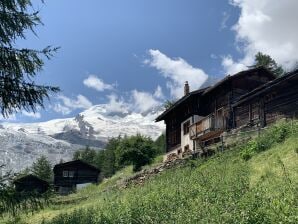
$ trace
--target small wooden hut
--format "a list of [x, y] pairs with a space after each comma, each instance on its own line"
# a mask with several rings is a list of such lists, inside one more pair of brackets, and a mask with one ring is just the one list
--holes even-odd
[[43, 180], [38, 177], [31, 174], [24, 176], [15, 180], [14, 183], [16, 191], [21, 192], [30, 192], [45, 193], [49, 188], [49, 184], [47, 181]]
[[87, 163], [80, 160], [74, 160], [76, 161], [72, 161], [55, 165], [54, 168], [54, 184], [56, 191], [57, 191], [61, 194], [66, 194], [76, 190], [80, 186], [92, 183], [97, 183], [99, 182], [99, 178], [100, 170], [93, 166]]

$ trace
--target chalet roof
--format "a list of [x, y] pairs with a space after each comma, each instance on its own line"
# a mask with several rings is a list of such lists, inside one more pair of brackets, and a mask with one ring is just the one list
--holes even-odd
[[28, 180], [33, 180], [41, 183], [47, 185], [48, 185], [50, 184], [46, 181], [34, 175], [30, 174], [25, 176], [24, 176], [17, 179], [12, 182], [16, 183], [20, 183]]
[[58, 164], [57, 163], [54, 167], [54, 172], [57, 169], [69, 166], [70, 165], [78, 166], [82, 165], [96, 171], [100, 172], [100, 170], [94, 166], [91, 165], [81, 160], [74, 160], [72, 161], [67, 162]]
[[171, 107], [166, 110], [155, 119], [156, 122], [163, 120], [167, 114], [168, 114], [180, 105], [186, 100], [190, 98], [192, 96], [197, 94], [201, 95], [207, 88], [210, 88], [208, 87], [200, 89], [190, 92], [189, 94], [188, 94], [184, 96], [178, 100], [172, 105], [171, 106]]
[[273, 88], [277, 86], [281, 83], [290, 80], [295, 77], [296, 78], [298, 78], [298, 69], [295, 70], [284, 75], [280, 77], [266, 83], [260, 86], [248, 93], [240, 97], [236, 103], [232, 105], [234, 107], [239, 105], [261, 94], [265, 93], [269, 91]]
[[232, 80], [247, 75], [248, 73], [261, 72], [266, 75], [270, 77], [271, 78], [275, 78], [275, 76], [269, 71], [265, 68], [261, 66], [259, 67], [250, 69], [239, 72], [233, 75], [228, 75], [224, 78], [218, 82], [214, 84], [214, 85], [207, 89], [205, 91], [203, 94], [204, 95], [213, 91], [219, 87]]
[[274, 75], [264, 67], [260, 66], [260, 67], [250, 69], [243, 71], [240, 72], [233, 75], [228, 75], [224, 78], [212, 86], [205, 88], [200, 89], [195, 91], [190, 92], [188, 95], [184, 96], [177, 101], [168, 109], [158, 116], [155, 121], [157, 122], [163, 120], [166, 116], [168, 114], [176, 108], [186, 100], [190, 97], [197, 94], [201, 95], [205, 95], [213, 91], [218, 88], [219, 88], [226, 83], [232, 80], [246, 75], [250, 73], [259, 72], [273, 79], [274, 77]]

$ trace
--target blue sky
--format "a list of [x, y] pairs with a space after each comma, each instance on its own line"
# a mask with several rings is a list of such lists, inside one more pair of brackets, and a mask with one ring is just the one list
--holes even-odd
[[[274, 10], [267, 12], [266, 5], [259, 8], [257, 1], [237, 0], [207, 0], [203, 1], [193, 0], [104, 0], [72, 1], [50, 0], [42, 4], [37, 0], [33, 0], [34, 8], [39, 10], [44, 25], [36, 28], [37, 37], [28, 32], [27, 39], [18, 41], [16, 46], [40, 49], [48, 45], [62, 47], [51, 61], [46, 61], [44, 69], [36, 78], [36, 82], [44, 84], [58, 86], [62, 89], [61, 93], [51, 98], [51, 102], [46, 104], [46, 110], [40, 109], [37, 114], [22, 112], [10, 118], [16, 122], [29, 122], [44, 121], [55, 118], [71, 117], [93, 105], [107, 103], [112, 110], [121, 110], [128, 109], [144, 112], [168, 99], [176, 98], [181, 96], [181, 88], [184, 81], [190, 81], [191, 89], [196, 89], [205, 84], [207, 79], [212, 82], [221, 78], [228, 73], [232, 73], [244, 68], [252, 63], [253, 54], [259, 50], [273, 55], [282, 65], [287, 58], [279, 58], [279, 53], [270, 52], [271, 46], [257, 44], [260, 38], [252, 36], [249, 30], [255, 28], [261, 32], [260, 20], [246, 22], [247, 13], [253, 15], [258, 8], [262, 14], [258, 16], [266, 22], [265, 15], [273, 19], [280, 19], [272, 16], [276, 14]], [[259, 0], [267, 4], [267, 0]]]

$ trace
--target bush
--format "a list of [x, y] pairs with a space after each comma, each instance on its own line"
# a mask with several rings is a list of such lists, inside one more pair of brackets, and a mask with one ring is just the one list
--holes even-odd
[[244, 160], [248, 160], [252, 157], [254, 153], [258, 153], [267, 150], [274, 145], [274, 144], [283, 142], [284, 140], [292, 134], [298, 133], [297, 130], [298, 125], [297, 122], [292, 122], [292, 123], [284, 121], [282, 121], [277, 123], [272, 126], [267, 130], [263, 132], [260, 136], [253, 140], [251, 140], [246, 144], [242, 147], [241, 156]]
[[120, 143], [117, 148], [116, 153], [116, 160], [117, 160], [119, 167], [133, 164], [133, 170], [136, 171], [140, 170], [141, 167], [147, 164], [151, 163], [151, 162], [154, 158], [156, 155], [156, 149], [154, 145], [154, 142], [150, 139], [152, 138], [145, 137], [141, 135], [136, 135], [138, 136], [133, 136], [124, 138]]

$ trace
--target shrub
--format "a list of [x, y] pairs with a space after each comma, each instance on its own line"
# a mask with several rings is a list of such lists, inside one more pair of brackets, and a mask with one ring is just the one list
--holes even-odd
[[295, 134], [297, 129], [297, 123], [292, 123], [284, 121], [282, 121], [277, 123], [272, 126], [267, 130], [263, 132], [260, 136], [253, 140], [251, 140], [246, 144], [242, 147], [241, 156], [244, 160], [248, 160], [252, 157], [254, 153], [258, 153], [267, 150], [274, 145], [274, 144], [283, 142], [291, 133]]

